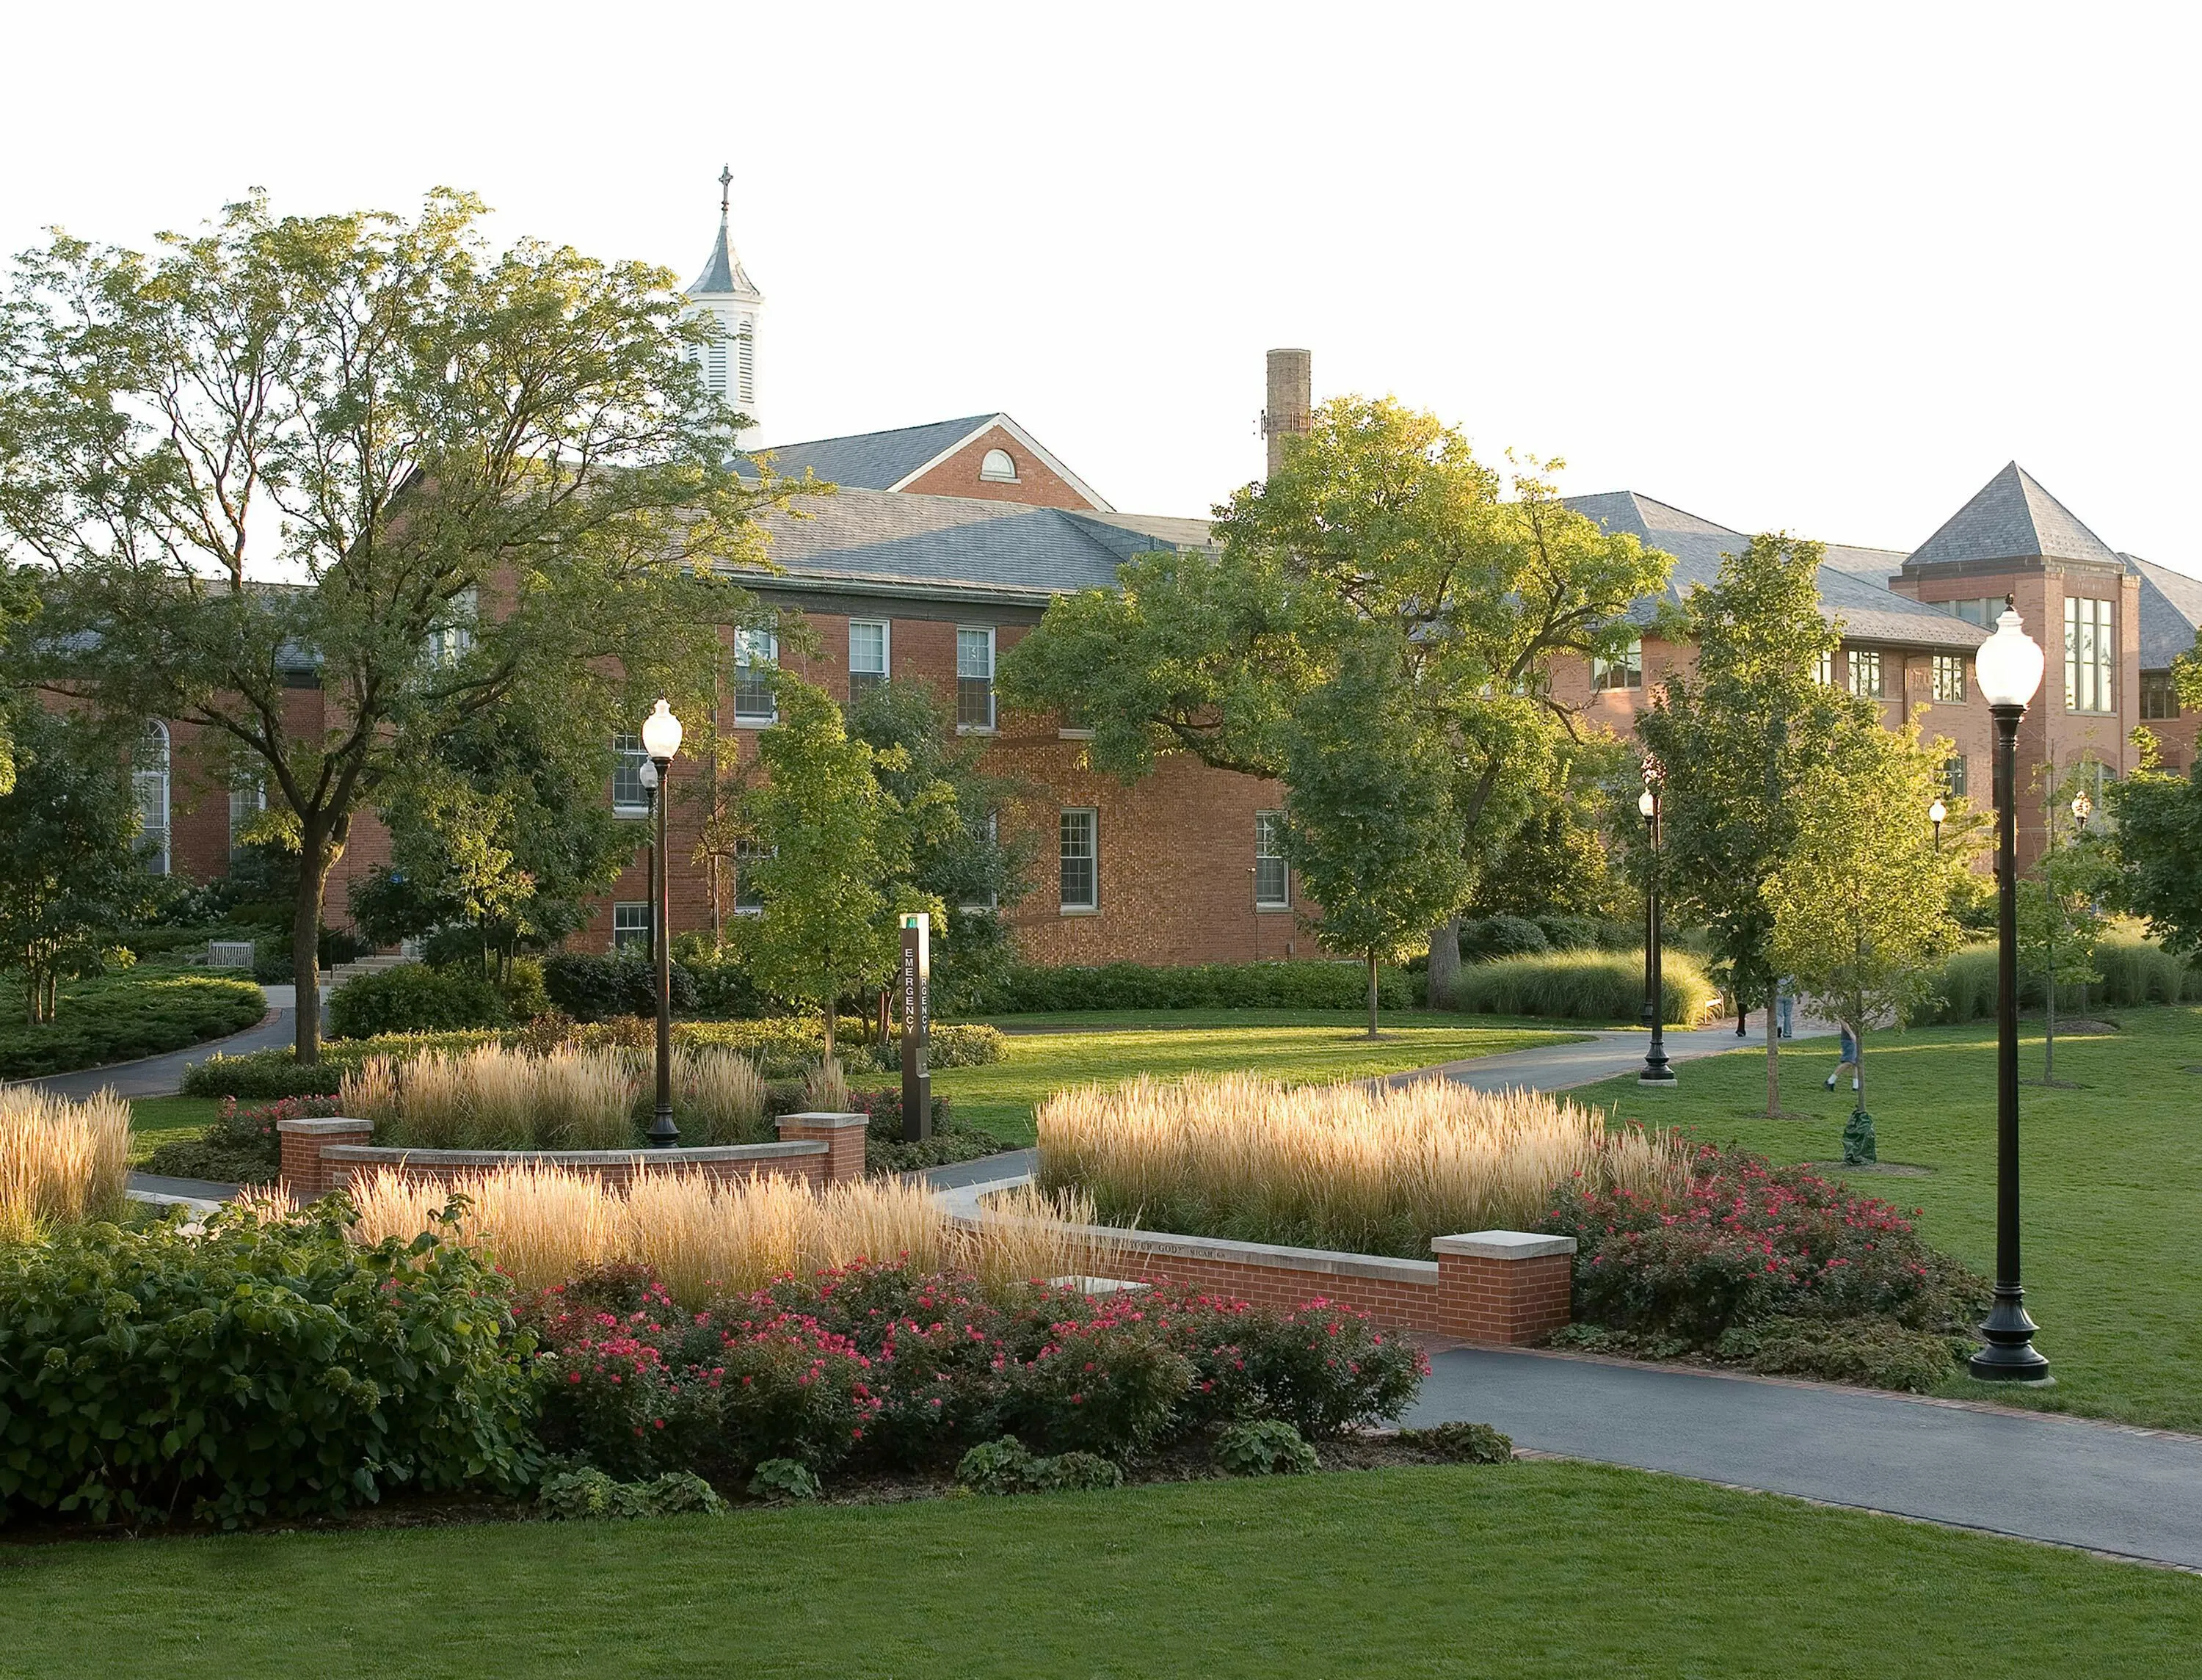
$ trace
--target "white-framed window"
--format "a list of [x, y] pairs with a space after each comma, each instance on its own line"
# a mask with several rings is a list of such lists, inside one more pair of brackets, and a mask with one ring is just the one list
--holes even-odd
[[[998, 812], [988, 810], [980, 823], [974, 825], [976, 833], [983, 837], [990, 846], [998, 845]], [[960, 909], [968, 912], [992, 912], [998, 910], [998, 892], [990, 886], [983, 899], [959, 905]]]
[[1937, 654], [1933, 657], [1931, 699], [1936, 702], [1964, 702], [1967, 695], [1966, 662], [1963, 655]]
[[1098, 810], [1084, 808], [1062, 810], [1059, 826], [1060, 908], [1068, 914], [1098, 911]]
[[734, 864], [734, 911], [738, 914], [754, 915], [762, 913], [764, 906], [762, 893], [753, 865], [773, 855], [771, 851], [752, 839], [737, 839]]
[[650, 956], [654, 954], [651, 933], [651, 905], [646, 902], [616, 902], [614, 906], [613, 949], [615, 953]]
[[777, 636], [772, 630], [744, 628], [735, 630], [734, 681], [734, 711], [737, 722], [766, 726], [777, 722], [776, 699], [771, 681], [777, 664]]
[[638, 734], [620, 734], [613, 738], [614, 764], [611, 793], [614, 814], [618, 816], [634, 817], [647, 816], [651, 809], [651, 794], [641, 772], [648, 759]]
[[478, 589], [471, 584], [457, 592], [445, 606], [435, 626], [428, 634], [426, 651], [428, 663], [434, 667], [448, 667], [458, 663], [474, 646], [478, 605]]
[[241, 767], [233, 771], [228, 797], [228, 843], [230, 854], [234, 857], [243, 847], [242, 833], [250, 823], [268, 808], [264, 775], [250, 768]]
[[1832, 650], [1823, 650], [1815, 656], [1812, 672], [1813, 680], [1821, 686], [1827, 687], [1832, 686], [1834, 680], [1834, 655]]
[[132, 778], [141, 822], [139, 848], [149, 873], [167, 876], [172, 867], [170, 819], [171, 769], [171, 742], [168, 725], [158, 720], [148, 720], [132, 758]]
[[1941, 609], [1966, 622], [1989, 629], [1994, 628], [2004, 608], [2004, 598], [1990, 597], [1951, 600], [1937, 604]]
[[1017, 482], [1019, 475], [1015, 460], [1006, 451], [997, 448], [989, 450], [983, 455], [980, 473], [981, 480], [995, 482]]
[[1881, 699], [1885, 694], [1883, 656], [1880, 651], [1852, 649], [1846, 653], [1850, 690], [1853, 695], [1863, 698]]
[[1944, 787], [1948, 796], [1952, 799], [1967, 798], [1969, 785], [1969, 760], [1964, 754], [1954, 754], [1946, 759], [1943, 769]]
[[2181, 716], [2181, 706], [2176, 685], [2170, 671], [2143, 673], [2140, 681], [2140, 716], [2144, 720], [2171, 720]]
[[1592, 661], [1592, 678], [1594, 689], [1602, 692], [1641, 688], [1642, 685], [1642, 644], [1640, 637], [1632, 639], [1625, 647], [1609, 656], [1593, 656]]
[[851, 620], [849, 627], [849, 693], [852, 703], [870, 691], [886, 683], [890, 678], [891, 628], [886, 621]]
[[994, 686], [996, 632], [992, 627], [959, 627], [957, 632], [957, 724], [959, 730], [990, 731], [996, 726]]
[[2069, 597], [2064, 599], [2064, 640], [2065, 699], [2068, 712], [2108, 713], [2115, 710], [2114, 673], [2117, 646], [2113, 603], [2108, 599]]
[[1255, 900], [1258, 909], [1283, 909], [1290, 907], [1290, 872], [1283, 848], [1283, 813], [1277, 811], [1258, 811], [1255, 817]]

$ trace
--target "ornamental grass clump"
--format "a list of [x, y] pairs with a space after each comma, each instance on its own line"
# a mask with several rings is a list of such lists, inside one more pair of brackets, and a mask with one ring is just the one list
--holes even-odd
[[80, 1101], [56, 1097], [36, 1089], [0, 1089], [0, 1243], [32, 1241], [59, 1228], [120, 1217], [125, 1207], [129, 1146], [129, 1107], [109, 1088]]
[[1112, 1087], [1090, 1086], [1053, 1094], [1037, 1111], [1041, 1183], [1048, 1190], [1075, 1188], [1091, 1198], [1103, 1220], [1151, 1229], [1424, 1259], [1434, 1235], [1489, 1229], [1524, 1228], [1547, 1209], [1557, 1188], [1570, 1182], [1651, 1196], [1678, 1193], [1687, 1182], [1687, 1152], [1670, 1134], [1634, 1129], [1610, 1133], [1600, 1114], [1539, 1093], [1481, 1093], [1442, 1079], [1395, 1087], [1343, 1084], [1291, 1088], [1248, 1073], [1168, 1082], [1144, 1077]]
[[[374, 1122], [377, 1142], [410, 1147], [519, 1150], [620, 1148], [635, 1145], [635, 1108], [643, 1089], [638, 1058], [624, 1049], [558, 1047], [542, 1054], [485, 1043], [456, 1054], [431, 1050], [402, 1058], [371, 1055], [344, 1073], [338, 1094], [344, 1113]], [[688, 1089], [706, 1091], [713, 1115], [728, 1116], [741, 1076], [725, 1078], [704, 1064], [738, 1059], [706, 1054], [689, 1057]]]
[[732, 1145], [770, 1141], [771, 1130], [767, 1120], [765, 1082], [756, 1064], [745, 1055], [675, 1047], [672, 1070], [674, 1111], [685, 1144]]

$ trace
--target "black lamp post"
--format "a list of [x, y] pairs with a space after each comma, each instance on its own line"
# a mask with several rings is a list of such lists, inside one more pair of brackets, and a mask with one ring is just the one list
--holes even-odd
[[1980, 1328], [1988, 1344], [1968, 1362], [1971, 1376], [1984, 1381], [2049, 1381], [2049, 1362], [2031, 1343], [2037, 1328], [2025, 1309], [2021, 1277], [2018, 1121], [2017, 976], [2016, 885], [2016, 745], [2018, 723], [2041, 680], [2045, 657], [2040, 645], [2024, 634], [2009, 598], [1996, 633], [1976, 654], [1975, 670], [1996, 727], [1994, 789], [1997, 819], [1997, 875], [1999, 890], [1997, 1274], [1991, 1311]]
[[1639, 1085], [1671, 1088], [1677, 1081], [1663, 1047], [1663, 969], [1661, 951], [1660, 888], [1662, 827], [1661, 782], [1655, 772], [1647, 769], [1646, 784], [1637, 805], [1646, 825], [1650, 847], [1650, 864], [1646, 907], [1646, 990], [1641, 1018], [1651, 1032], [1650, 1042]]
[[654, 816], [652, 847], [652, 938], [656, 1008], [656, 1088], [655, 1111], [646, 1138], [652, 1147], [672, 1147], [679, 1142], [679, 1133], [673, 1118], [671, 1089], [669, 908], [669, 858], [667, 847], [667, 816], [671, 761], [678, 751], [684, 731], [665, 700], [661, 699], [641, 729], [642, 741], [653, 775], [644, 778], [651, 787]]

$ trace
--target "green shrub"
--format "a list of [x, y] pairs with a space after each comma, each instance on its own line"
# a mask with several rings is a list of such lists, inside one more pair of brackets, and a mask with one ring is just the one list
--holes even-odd
[[[994, 1026], [974, 1024], [934, 1025], [929, 1031], [926, 1062], [929, 1070], [999, 1063], [1005, 1053], [1007, 1037]], [[895, 1038], [880, 1050], [880, 1065], [886, 1071], [898, 1071], [901, 1065], [899, 1038]]]
[[1933, 1391], [1963, 1362], [1975, 1346], [1967, 1335], [1909, 1328], [1899, 1323], [1876, 1318], [1805, 1319], [1783, 1317], [1729, 1329], [1716, 1345], [1716, 1354], [1763, 1373], [1796, 1376], [1922, 1394]]
[[821, 1491], [819, 1482], [811, 1471], [801, 1462], [788, 1459], [771, 1459], [759, 1464], [747, 1487], [752, 1497], [773, 1500], [801, 1501], [816, 1500]]
[[54, 1022], [33, 1025], [21, 1019], [21, 993], [13, 993], [12, 1006], [0, 1020], [0, 1079], [15, 1080], [91, 1068], [170, 1052], [244, 1030], [264, 1018], [268, 1005], [257, 984], [202, 971], [151, 971], [133, 968], [63, 984]]
[[333, 1098], [285, 1098], [261, 1105], [242, 1106], [233, 1098], [224, 1098], [219, 1117], [197, 1136], [174, 1140], [156, 1148], [144, 1165], [150, 1173], [218, 1182], [249, 1184], [274, 1182], [280, 1165], [280, 1122], [289, 1117], [331, 1117], [338, 1109]]
[[1228, 1474], [1236, 1476], [1312, 1473], [1321, 1468], [1317, 1454], [1292, 1425], [1280, 1419], [1263, 1419], [1229, 1425], [1218, 1435], [1214, 1452], [1215, 1463]]
[[[1634, 1021], [1640, 1017], [1645, 993], [1642, 954], [1575, 951], [1498, 958], [1463, 966], [1448, 1005], [1460, 1011], [1595, 1022]], [[1663, 1011], [1667, 1023], [1695, 1025], [1717, 1008], [1718, 993], [1696, 958], [1669, 948], [1662, 954]]]
[[405, 963], [351, 980], [332, 993], [327, 1007], [332, 1037], [354, 1040], [386, 1034], [452, 1030], [503, 1026], [509, 1018], [505, 1003], [494, 984], [479, 970], [438, 970], [419, 963]]
[[[562, 952], [549, 956], [543, 962], [543, 980], [549, 1004], [577, 1021], [593, 1022], [621, 1016], [655, 1017], [656, 1011], [656, 979], [654, 964], [642, 956]], [[670, 965], [671, 1007], [678, 1014], [692, 1014], [698, 1006], [699, 996], [695, 979], [685, 964], [676, 962]]]
[[508, 1284], [483, 1255], [428, 1235], [364, 1247], [350, 1241], [335, 1198], [296, 1222], [263, 1224], [244, 1211], [218, 1214], [197, 1235], [172, 1220], [147, 1227], [89, 1226], [0, 1253], [0, 1517], [78, 1512], [92, 1519], [164, 1520], [171, 1512], [197, 1514], [232, 1525], [265, 1516], [344, 1510], [400, 1484], [431, 1490], [475, 1484], [515, 1488], [531, 1477], [533, 1388], [508, 1307]]
[[1510, 956], [1543, 953], [1551, 947], [1545, 932], [1532, 920], [1509, 915], [1499, 915], [1462, 923], [1459, 942], [1463, 960], [1475, 962]]
[[1533, 919], [1551, 950], [1559, 952], [1602, 949], [1601, 925], [1596, 919], [1586, 917], [1556, 915], [1538, 917]]
[[504, 976], [495, 982], [510, 1020], [518, 1023], [530, 1022], [550, 1013], [551, 1007], [545, 984], [541, 961], [532, 958], [515, 958], [510, 963]]
[[1122, 1469], [1112, 1460], [1091, 1452], [1074, 1451], [1051, 1457], [1038, 1457], [1030, 1453], [1015, 1436], [1006, 1436], [970, 1448], [959, 1461], [955, 1473], [959, 1484], [978, 1493], [1003, 1495], [1032, 1492], [1106, 1490], [1122, 1486]]
[[632, 1519], [666, 1515], [693, 1513], [722, 1515], [732, 1510], [727, 1501], [699, 1477], [689, 1471], [669, 1471], [648, 1482], [620, 1483], [592, 1466], [545, 1478], [538, 1499], [545, 1516], [551, 1520]]
[[[1357, 964], [1290, 961], [1156, 967], [1122, 962], [1097, 967], [1017, 965], [986, 1006], [989, 1012], [1063, 1012], [1097, 1010], [1232, 1008], [1365, 1009], [1367, 970]], [[1380, 975], [1379, 1001], [1387, 1010], [1411, 1007], [1414, 994], [1406, 971], [1391, 968]]]
[[769, 1013], [771, 1000], [757, 986], [733, 946], [713, 946], [705, 935], [692, 933], [674, 936], [672, 955], [674, 962], [692, 975], [697, 994], [696, 1010], [705, 1017], [724, 1019], [752, 1019]]
[[1402, 1429], [1397, 1436], [1402, 1444], [1453, 1463], [1486, 1465], [1510, 1463], [1513, 1458], [1513, 1443], [1510, 1437], [1486, 1424], [1455, 1421], [1421, 1429]]

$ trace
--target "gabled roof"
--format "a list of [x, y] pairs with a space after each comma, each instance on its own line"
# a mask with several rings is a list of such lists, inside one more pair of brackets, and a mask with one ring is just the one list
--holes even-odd
[[686, 296], [698, 298], [732, 296], [758, 303], [762, 302], [762, 294], [744, 269], [731, 245], [727, 213], [724, 208], [714, 245], [698, 277], [686, 290]]
[[2167, 670], [2175, 658], [2194, 650], [2198, 631], [2202, 631], [2202, 580], [2129, 555], [2120, 555], [2128, 569], [2140, 578], [2139, 640], [2140, 668], [2145, 670]]
[[[1831, 621], [1842, 620], [1846, 640], [1939, 648], [1970, 649], [1986, 640], [1987, 632], [1942, 610], [1898, 595], [1886, 586], [1905, 558], [1894, 551], [1829, 545], [1816, 580], [1822, 612]], [[1634, 533], [1646, 546], [1669, 553], [1675, 561], [1663, 593], [1633, 603], [1628, 616], [1646, 627], [1654, 622], [1663, 600], [1681, 604], [1694, 585], [1715, 583], [1724, 557], [1740, 551], [1749, 539], [1744, 533], [1632, 491], [1566, 498], [1567, 504], [1613, 531]]]
[[1112, 513], [1110, 504], [1006, 413], [998, 412], [883, 431], [774, 445], [756, 451], [771, 454], [776, 472], [798, 477], [807, 467], [817, 478], [846, 487], [887, 491], [901, 490], [985, 433], [999, 427], [1087, 500], [1096, 512]]
[[2120, 557], [2014, 461], [1996, 475], [1965, 505], [1908, 557], [1909, 566], [2039, 557], [2121, 565]]

